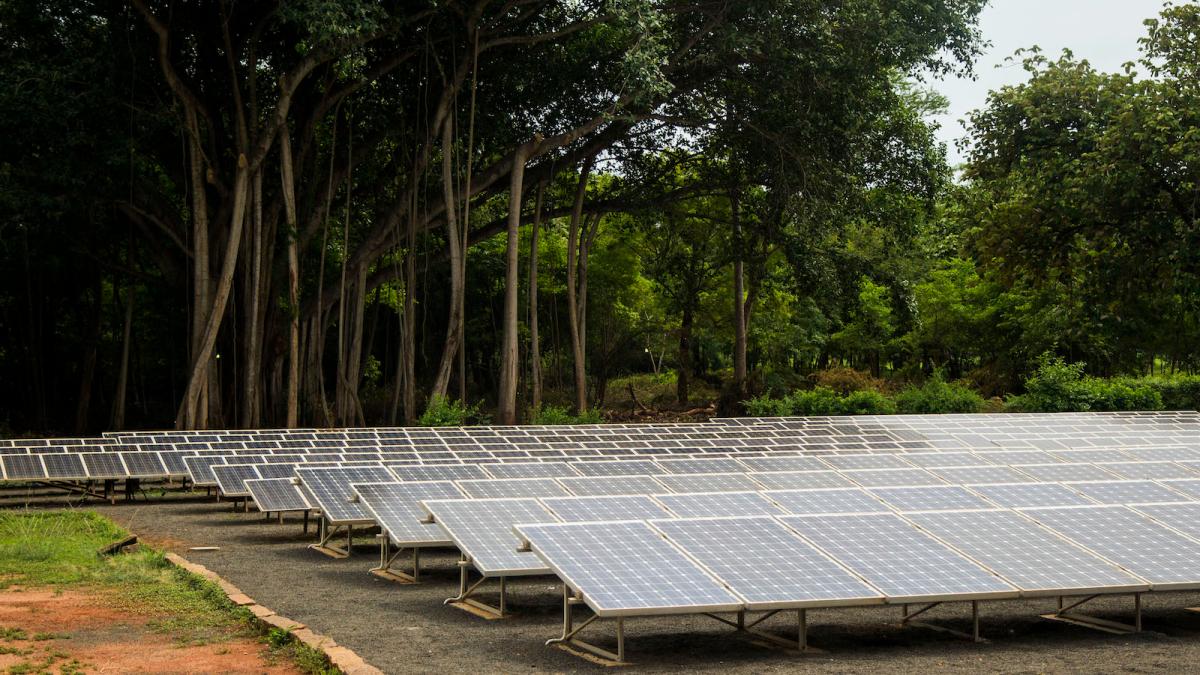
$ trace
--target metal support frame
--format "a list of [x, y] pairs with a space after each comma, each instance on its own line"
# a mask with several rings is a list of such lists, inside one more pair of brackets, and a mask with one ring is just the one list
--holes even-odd
[[499, 584], [499, 600], [497, 606], [488, 605], [472, 596], [490, 578], [482, 575], [476, 582], [470, 583], [469, 570], [471, 563], [464, 555], [458, 562], [460, 573], [460, 586], [458, 595], [445, 600], [444, 604], [455, 607], [489, 620], [508, 618], [511, 614], [507, 610], [507, 578], [502, 576], [497, 577]]
[[395, 562], [404, 551], [404, 548], [398, 548], [392, 554], [390, 541], [386, 533], [381, 533], [375, 536], [380, 542], [380, 565], [369, 570], [372, 575], [400, 583], [409, 584], [419, 583], [420, 569], [420, 547], [412, 547], [412, 573], [403, 572], [392, 567]]
[[769, 611], [749, 623], [745, 621], [745, 612], [739, 612], [736, 623], [730, 622], [720, 617], [713, 615], [708, 616], [733, 626], [739, 630], [753, 636], [790, 649], [795, 649], [802, 653], [823, 653], [822, 650], [811, 647], [808, 643], [808, 632], [807, 609], [796, 609], [797, 623], [795, 639], [786, 638], [757, 628], [757, 625], [786, 610], [775, 610]]
[[103, 500], [109, 499], [109, 497], [99, 492], [92, 490], [90, 482], [82, 483], [75, 483], [60, 481], [33, 481], [34, 485], [42, 486], [66, 491], [70, 494], [79, 494], [81, 498], [78, 504], [82, 504], [90, 497]]
[[910, 612], [908, 603], [902, 604], [902, 613], [901, 626], [916, 626], [948, 634], [978, 643], [987, 642], [980, 634], [979, 607], [979, 600], [971, 600], [972, 628], [970, 633], [923, 621], [914, 621], [915, 618], [942, 604], [942, 602], [931, 602], [914, 612]]
[[578, 625], [574, 625], [572, 611], [575, 605], [583, 604], [583, 600], [572, 596], [569, 588], [563, 584], [563, 636], [545, 641], [547, 646], [558, 645], [564, 647], [573, 647], [592, 657], [596, 657], [602, 665], [630, 665], [625, 659], [624, 619], [620, 617], [615, 618], [616, 632], [616, 652], [582, 640], [578, 636], [583, 630], [600, 618], [599, 615], [594, 614]]
[[[319, 530], [319, 541], [308, 547], [336, 559], [343, 559], [349, 557], [352, 547], [353, 529], [351, 525], [331, 525], [327, 519], [321, 518]], [[345, 548], [340, 548], [332, 543], [333, 538], [344, 527], [346, 534]]]
[[1074, 610], [1101, 596], [1097, 595], [1089, 595], [1069, 604], [1064, 603], [1064, 596], [1057, 596], [1057, 612], [1041, 615], [1042, 618], [1059, 621], [1114, 634], [1130, 634], [1142, 632], [1142, 602], [1141, 593], [1133, 593], [1134, 601], [1134, 624], [1128, 624], [1099, 618], [1078, 613]]

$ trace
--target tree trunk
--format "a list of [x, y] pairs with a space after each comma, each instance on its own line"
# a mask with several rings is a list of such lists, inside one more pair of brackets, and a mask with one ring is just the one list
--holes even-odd
[[415, 351], [416, 308], [415, 303], [416, 271], [416, 237], [417, 221], [415, 212], [416, 208], [416, 180], [414, 177], [407, 234], [407, 250], [405, 260], [404, 328], [402, 336], [401, 361], [403, 374], [402, 400], [406, 424], [414, 424], [416, 420]]
[[[193, 226], [192, 239], [193, 275], [192, 320], [191, 339], [189, 345], [189, 357], [195, 362], [196, 355], [200, 352], [203, 335], [212, 304], [210, 299], [211, 275], [209, 255], [208, 212], [206, 187], [207, 175], [203, 163], [198, 120], [194, 109], [188, 105], [185, 109], [190, 141], [189, 150]], [[209, 374], [206, 368], [198, 374], [202, 381], [198, 383], [202, 393], [206, 390], [203, 379]], [[183, 422], [189, 428], [194, 427], [196, 423], [194, 410], [191, 417]], [[202, 405], [202, 420], [207, 416], [207, 405]]]
[[81, 435], [87, 430], [93, 382], [98, 354], [99, 343], [102, 333], [103, 286], [99, 271], [96, 271], [94, 290], [94, 310], [91, 327], [85, 349], [81, 370], [80, 382], [74, 428], [76, 434]]
[[280, 130], [281, 177], [287, 230], [288, 293], [289, 305], [288, 373], [286, 409], [286, 427], [291, 428], [298, 426], [299, 420], [300, 359], [299, 273], [298, 230], [296, 206], [294, 170], [291, 149], [289, 128], [285, 125]]
[[112, 430], [120, 430], [124, 428], [125, 422], [129, 367], [131, 350], [134, 298], [134, 279], [132, 273], [134, 267], [132, 233], [129, 240], [127, 259], [126, 263], [131, 271], [127, 281], [126, 296], [122, 341], [122, 349], [112, 413], [111, 426]]
[[446, 228], [449, 252], [450, 278], [449, 315], [443, 350], [431, 392], [431, 396], [447, 397], [454, 364], [460, 347], [464, 286], [463, 272], [464, 268], [463, 251], [460, 242], [457, 208], [458, 198], [454, 186], [452, 160], [453, 132], [452, 117], [447, 117], [442, 130], [442, 176], [443, 200], [446, 206]]
[[197, 423], [199, 399], [204, 388], [205, 373], [211, 366], [211, 359], [230, 293], [240, 247], [242, 229], [244, 224], [249, 180], [246, 155], [239, 155], [233, 195], [232, 221], [217, 289], [200, 342], [198, 351], [193, 356], [190, 378], [176, 421], [177, 428], [194, 428]]
[[689, 388], [692, 365], [691, 360], [691, 336], [694, 320], [693, 310], [690, 300], [684, 304], [680, 329], [678, 351], [678, 367], [676, 393], [677, 402], [682, 405], [686, 405], [690, 397]]
[[578, 258], [580, 235], [580, 229], [588, 179], [593, 166], [595, 157], [590, 155], [585, 161], [581, 169], [569, 225], [567, 249], [567, 312], [573, 358], [574, 380], [576, 399], [576, 414], [582, 414], [587, 408], [586, 383], [586, 368], [584, 348], [584, 335], [581, 320], [580, 300], [578, 296]]
[[541, 407], [542, 400], [542, 381], [538, 318], [538, 246], [545, 182], [538, 184], [530, 246], [528, 300], [529, 306], [530, 357], [531, 407], [535, 410]]
[[747, 375], [747, 340], [744, 303], [745, 299], [742, 230], [740, 219], [740, 203], [738, 191], [735, 189], [730, 191], [729, 197], [734, 238], [734, 250], [735, 256], [733, 276], [733, 312], [735, 339], [733, 360], [734, 364], [733, 386], [738, 402], [744, 398]]
[[498, 404], [498, 422], [503, 425], [517, 424], [518, 351], [519, 231], [521, 216], [523, 181], [526, 155], [529, 149], [527, 144], [516, 151], [512, 164], [507, 229], [506, 264], [506, 278], [501, 351], [501, 362]]

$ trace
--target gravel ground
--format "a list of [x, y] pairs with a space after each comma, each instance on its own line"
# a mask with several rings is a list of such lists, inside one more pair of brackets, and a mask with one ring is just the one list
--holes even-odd
[[[561, 590], [550, 577], [525, 579], [509, 585], [512, 618], [488, 621], [442, 603], [457, 592], [456, 552], [426, 551], [422, 584], [404, 585], [379, 579], [366, 572], [378, 560], [378, 549], [363, 539], [349, 559], [336, 560], [306, 548], [314, 537], [301, 534], [299, 517], [291, 516], [281, 525], [253, 513], [233, 512], [229, 504], [203, 500], [168, 500], [145, 503], [91, 506], [147, 540], [174, 550], [220, 574], [261, 603], [334, 639], [387, 673], [428, 672], [602, 671], [603, 667], [542, 643], [561, 632]], [[1142, 635], [1112, 635], [1037, 617], [1053, 609], [1054, 600], [981, 603], [982, 632], [991, 642], [976, 644], [918, 627], [899, 627], [899, 608], [810, 610], [810, 644], [824, 652], [804, 655], [741, 638], [716, 621], [702, 617], [643, 618], [626, 621], [626, 658], [646, 672], [716, 671], [777, 672], [798, 668], [841, 673], [956, 671], [1035, 672], [1193, 672], [1200, 661], [1200, 616], [1183, 608], [1200, 604], [1200, 594], [1146, 595]], [[1097, 601], [1092, 613], [1122, 622], [1132, 620], [1132, 597], [1124, 596]], [[929, 618], [960, 628], [969, 628], [969, 603], [936, 608]], [[780, 615], [763, 625], [791, 633], [796, 625]], [[589, 633], [595, 642], [606, 643], [612, 634], [611, 622]], [[218, 552], [187, 551], [190, 546], [220, 546]]]

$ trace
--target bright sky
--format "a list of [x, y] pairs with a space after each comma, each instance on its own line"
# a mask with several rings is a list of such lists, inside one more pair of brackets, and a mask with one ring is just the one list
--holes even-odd
[[1124, 62], [1135, 60], [1139, 56], [1137, 40], [1145, 34], [1144, 20], [1158, 14], [1164, 3], [1160, 0], [992, 0], [979, 19], [983, 38], [991, 44], [976, 63], [976, 80], [962, 79], [934, 80], [927, 83], [950, 99], [949, 114], [935, 118], [942, 126], [938, 136], [947, 144], [951, 166], [958, 165], [963, 159], [954, 142], [965, 135], [960, 121], [971, 111], [985, 106], [988, 91], [1026, 80], [1026, 72], [1018, 65], [1004, 65], [1005, 59], [1018, 49], [1038, 45], [1047, 57], [1056, 58], [1063, 48], [1070, 48], [1077, 58], [1087, 60], [1101, 71], [1118, 71]]

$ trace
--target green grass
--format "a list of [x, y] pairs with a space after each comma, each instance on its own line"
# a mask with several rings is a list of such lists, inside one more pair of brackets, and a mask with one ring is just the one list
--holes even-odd
[[[202, 644], [232, 638], [254, 637], [260, 634], [251, 612], [232, 603], [216, 584], [171, 565], [160, 551], [143, 546], [112, 556], [100, 556], [98, 550], [129, 535], [126, 531], [95, 513], [79, 511], [25, 512], [0, 512], [0, 588], [16, 585], [27, 587], [78, 588], [104, 594], [108, 603], [116, 608], [153, 617], [146, 625], [181, 645]], [[268, 639], [271, 659], [287, 658], [306, 672], [319, 674], [332, 673], [323, 654], [285, 636], [277, 645]], [[46, 662], [24, 661], [9, 668], [10, 675], [49, 671], [54, 664], [61, 673], [81, 673], [84, 666], [74, 661], [56, 664], [59, 658]], [[60, 633], [37, 633], [30, 637], [23, 629], [0, 626], [0, 643], [17, 640], [51, 641], [70, 637]], [[0, 644], [6, 653], [26, 655], [20, 650]]]

